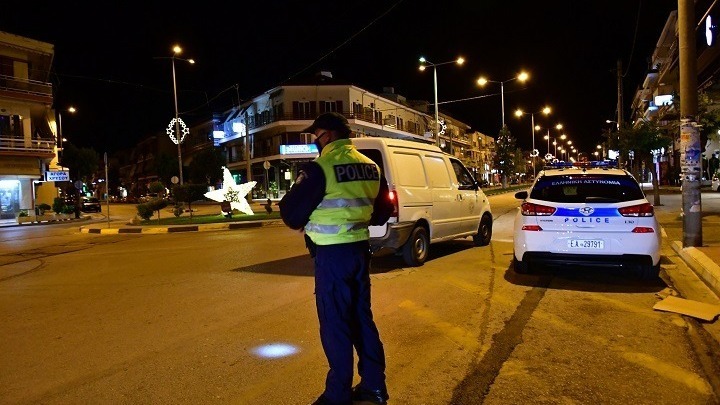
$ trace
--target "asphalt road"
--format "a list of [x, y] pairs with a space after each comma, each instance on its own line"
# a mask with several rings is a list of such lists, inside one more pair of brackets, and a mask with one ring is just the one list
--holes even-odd
[[[0, 362], [0, 402], [11, 404], [146, 404], [309, 404], [321, 393], [327, 366], [319, 342], [313, 292], [312, 266], [300, 234], [276, 223], [262, 227], [229, 231], [146, 235], [81, 235], [75, 227], [54, 226], [0, 229], [0, 323], [3, 327]], [[521, 276], [512, 271], [512, 218], [518, 202], [509, 194], [490, 197], [496, 221], [491, 245], [474, 248], [470, 239], [433, 246], [429, 261], [420, 268], [406, 268], [398, 257], [376, 258], [373, 265], [373, 309], [387, 353], [390, 401], [397, 404], [644, 403], [708, 404], [720, 402], [714, 354], [720, 353], [717, 343], [685, 317], [651, 309], [671, 281], [692, 277], [667, 245], [663, 250], [663, 279], [647, 282], [617, 271], [556, 270]], [[286, 348], [280, 357], [270, 357], [261, 349]]]

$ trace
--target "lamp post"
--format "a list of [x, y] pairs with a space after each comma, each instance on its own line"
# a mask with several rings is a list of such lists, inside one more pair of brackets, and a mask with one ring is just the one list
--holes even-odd
[[483, 86], [489, 82], [495, 83], [499, 83], [501, 87], [501, 104], [502, 124], [503, 129], [505, 125], [504, 100], [504, 83], [506, 83], [515, 80], [519, 80], [522, 82], [528, 81], [529, 75], [525, 72], [521, 72], [518, 76], [502, 81], [495, 81], [491, 80], [481, 77], [476, 82], [481, 86]]
[[[62, 112], [58, 110], [57, 116], [58, 114], [58, 134], [57, 138], [58, 148], [58, 163], [61, 169], [63, 168], [61, 161], [62, 154], [63, 150], [63, 142], [66, 141], [63, 134], [62, 125]], [[66, 111], [74, 114], [77, 110], [71, 105]]]
[[550, 107], [546, 107], [539, 111], [530, 113], [525, 113], [520, 109], [516, 110], [515, 114], [517, 117], [521, 117], [524, 115], [531, 114], [532, 145], [532, 149], [531, 153], [533, 173], [533, 179], [536, 175], [535, 162], [535, 158], [540, 152], [536, 152], [535, 143], [535, 131], [536, 127], [534, 123], [534, 114], [543, 112], [542, 113], [548, 116], [551, 112]]
[[[547, 133], [544, 137], [547, 141], [547, 149], [546, 160], [549, 160], [547, 155], [550, 155], [550, 128], [548, 127], [546, 128], [547, 132]], [[556, 148], [555, 153], [557, 152], [557, 142], [555, 137], [553, 137], [553, 144]], [[562, 130], [563, 126], [562, 124], [558, 124], [554, 127], [558, 130]], [[538, 128], [535, 129], [539, 129], [539, 126]]]
[[[608, 124], [615, 124], [616, 131], [618, 132], [617, 143], [616, 147], [618, 152], [616, 158], [618, 167], [623, 168], [622, 155], [620, 149], [620, 138], [619, 140], [620, 122], [607, 119], [605, 122]], [[608, 128], [608, 140], [612, 139], [612, 131]], [[608, 144], [608, 154], [609, 156], [610, 145], [611, 147], [610, 141]]]
[[[419, 69], [420, 71], [424, 71], [428, 65], [429, 66], [433, 67], [434, 93], [434, 105], [435, 125], [435, 129], [436, 145], [440, 148], [439, 127], [440, 129], [439, 122], [438, 97], [437, 72], [437, 66], [454, 63], [461, 65], [464, 63], [464, 58], [459, 57], [455, 60], [438, 63], [433, 63], [428, 60], [424, 57], [420, 57], [419, 60], [420, 64]], [[450, 151], [452, 154], [452, 138], [450, 138]]]
[[183, 184], [182, 162], [181, 149], [181, 144], [184, 139], [184, 134], [180, 134], [180, 122], [178, 107], [176, 76], [175, 60], [181, 60], [193, 64], [196, 62], [192, 59], [187, 59], [179, 58], [178, 55], [182, 52], [182, 48], [178, 44], [173, 47], [173, 55], [167, 58], [171, 59], [172, 65], [173, 90], [174, 98], [174, 108], [175, 112], [174, 127], [174, 137], [170, 136], [177, 145], [179, 176], [179, 184]]

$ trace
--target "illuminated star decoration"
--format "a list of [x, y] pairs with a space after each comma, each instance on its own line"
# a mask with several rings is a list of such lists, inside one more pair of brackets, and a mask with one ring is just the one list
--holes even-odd
[[228, 168], [224, 168], [223, 184], [223, 188], [207, 192], [203, 195], [212, 200], [219, 202], [227, 201], [231, 203], [231, 208], [236, 209], [248, 215], [253, 215], [254, 213], [245, 198], [248, 193], [250, 192], [257, 182], [253, 181], [237, 185]]

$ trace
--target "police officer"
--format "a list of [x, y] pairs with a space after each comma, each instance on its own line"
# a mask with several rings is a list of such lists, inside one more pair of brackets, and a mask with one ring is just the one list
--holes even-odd
[[[324, 392], [313, 404], [350, 404], [354, 401], [362, 401], [386, 405], [388, 397], [385, 379], [385, 358], [383, 346], [371, 310], [370, 279], [369, 275], [370, 257], [368, 225], [380, 225], [385, 223], [391, 214], [393, 207], [388, 195], [387, 184], [377, 164], [357, 150], [349, 139], [351, 132], [347, 119], [338, 113], [323, 113], [304, 132], [313, 134], [320, 154], [316, 159], [301, 170], [293, 186], [279, 203], [281, 216], [286, 225], [293, 229], [304, 229], [306, 245], [314, 258], [316, 303], [320, 329], [320, 338], [329, 365]], [[354, 370], [353, 348], [357, 351], [360, 383], [352, 388]]]

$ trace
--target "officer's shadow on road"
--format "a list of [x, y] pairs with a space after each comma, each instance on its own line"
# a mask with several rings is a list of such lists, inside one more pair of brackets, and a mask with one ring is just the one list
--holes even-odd
[[[314, 262], [308, 253], [307, 255], [298, 256], [235, 268], [230, 270], [236, 272], [255, 273], [279, 275], [287, 275], [305, 277], [314, 277]], [[404, 267], [402, 259], [391, 256], [387, 258], [373, 258], [371, 264], [370, 273], [375, 274], [384, 273]]]
[[504, 276], [505, 280], [513, 284], [535, 287], [541, 287], [558, 290], [567, 290], [593, 292], [639, 293], [657, 293], [668, 286], [660, 277], [650, 280], [642, 280], [633, 269], [607, 268], [584, 266], [550, 266], [534, 268], [531, 274], [520, 274], [515, 272], [512, 263], [512, 253], [509, 253], [508, 265]]

